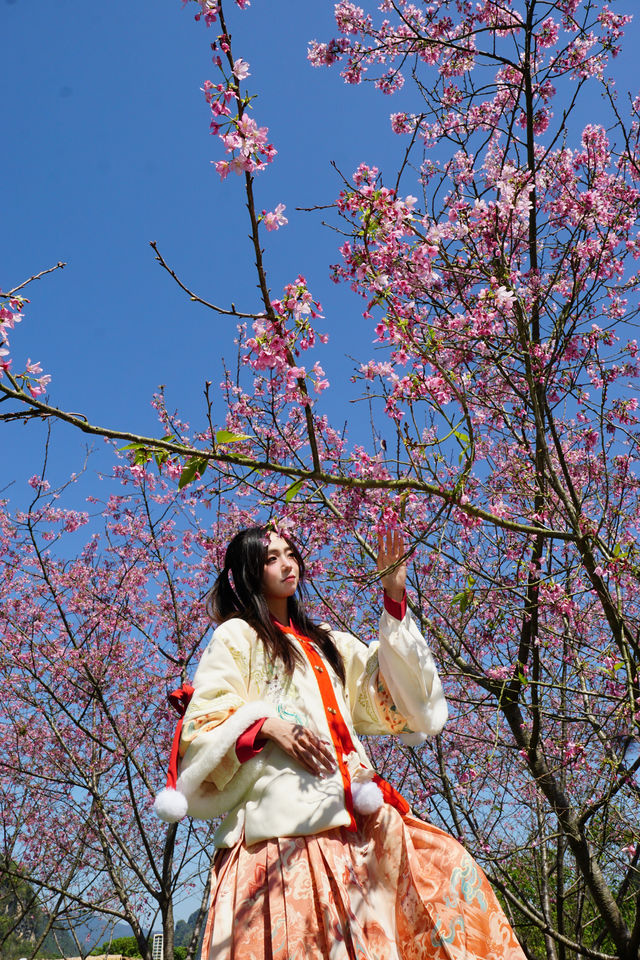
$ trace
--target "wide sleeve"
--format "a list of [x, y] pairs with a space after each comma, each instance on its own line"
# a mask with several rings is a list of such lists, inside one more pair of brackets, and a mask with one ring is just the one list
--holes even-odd
[[185, 794], [191, 795], [206, 782], [219, 791], [224, 790], [237, 773], [241, 765], [236, 753], [236, 742], [239, 736], [257, 720], [276, 714], [273, 706], [259, 699], [251, 679], [256, 643], [255, 633], [244, 621], [230, 620], [217, 629], [199, 664], [193, 681], [194, 693], [185, 714], [180, 743], [180, 787]]
[[447, 720], [448, 711], [435, 663], [428, 645], [408, 611], [400, 621], [385, 610], [380, 618], [379, 639], [368, 646], [343, 633], [334, 635], [345, 660], [346, 677], [345, 688], [354, 726], [358, 734], [378, 734], [387, 733], [402, 734], [409, 743], [421, 742], [425, 736], [438, 734]]
[[378, 656], [381, 675], [397, 709], [406, 719], [408, 727], [412, 732], [433, 735], [439, 733], [445, 725], [448, 715], [448, 710], [439, 675], [429, 645], [418, 629], [410, 613], [406, 612], [402, 620], [398, 620], [385, 610], [380, 619]]

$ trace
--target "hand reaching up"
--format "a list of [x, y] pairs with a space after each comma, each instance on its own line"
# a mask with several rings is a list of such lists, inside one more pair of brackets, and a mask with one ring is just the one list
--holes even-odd
[[401, 602], [404, 596], [405, 590], [407, 566], [404, 556], [405, 552], [404, 538], [398, 530], [392, 531], [388, 529], [385, 534], [379, 532], [378, 539], [378, 549], [377, 568], [379, 572], [386, 571], [380, 579], [386, 593], [394, 601]]

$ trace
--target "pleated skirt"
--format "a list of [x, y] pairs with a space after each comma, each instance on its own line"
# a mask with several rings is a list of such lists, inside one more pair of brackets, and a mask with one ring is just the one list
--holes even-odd
[[524, 954], [481, 868], [454, 838], [431, 825], [410, 816], [403, 817], [386, 803], [377, 813], [358, 817], [357, 833], [341, 828], [310, 836], [268, 840], [248, 847], [242, 842], [216, 856], [213, 869], [210, 904], [203, 942], [202, 960], [525, 960]]

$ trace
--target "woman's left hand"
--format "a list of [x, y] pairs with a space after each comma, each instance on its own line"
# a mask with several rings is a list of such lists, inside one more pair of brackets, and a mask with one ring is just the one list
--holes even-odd
[[378, 571], [383, 571], [390, 567], [392, 568], [380, 578], [386, 594], [393, 600], [399, 603], [403, 599], [405, 592], [406, 577], [407, 569], [404, 557], [405, 547], [403, 536], [397, 529], [393, 531], [387, 529], [386, 534], [378, 533], [378, 549], [377, 567]]

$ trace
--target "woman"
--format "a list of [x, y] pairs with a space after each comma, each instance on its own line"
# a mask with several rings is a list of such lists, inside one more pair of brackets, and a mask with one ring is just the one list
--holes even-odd
[[214, 860], [210, 906], [203, 944], [202, 960], [473, 960], [523, 960], [524, 956], [481, 869], [452, 837], [412, 816], [406, 801], [374, 772], [356, 734], [400, 734], [415, 743], [442, 730], [448, 712], [431, 652], [406, 611], [404, 545], [398, 533], [380, 537], [378, 563], [385, 594], [379, 641], [367, 647], [352, 636], [314, 624], [305, 613], [300, 594], [305, 566], [296, 545], [287, 537], [258, 526], [239, 532], [228, 546], [224, 567], [210, 594], [208, 608], [218, 626], [196, 672], [192, 695], [180, 733], [180, 777], [170, 771], [167, 789], [157, 799], [156, 808], [162, 819], [177, 820], [186, 813], [204, 819], [226, 814], [214, 838], [219, 851]]

